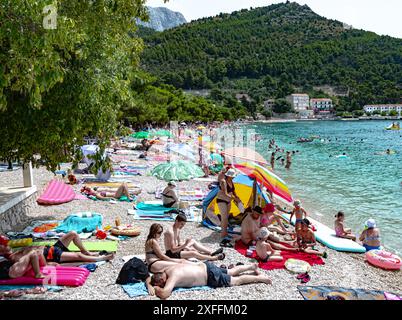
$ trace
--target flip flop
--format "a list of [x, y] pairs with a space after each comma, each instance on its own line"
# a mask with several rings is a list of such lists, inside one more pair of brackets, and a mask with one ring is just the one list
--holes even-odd
[[299, 280], [301, 280], [308, 275], [307, 271], [306, 273], [302, 273], [297, 276], [296, 278]]
[[220, 253], [218, 256], [218, 260], [224, 260], [226, 256], [225, 255], [224, 253]]
[[233, 246], [230, 241], [229, 239], [225, 238], [220, 242], [220, 246], [222, 247], [233, 248]]
[[227, 269], [227, 266], [223, 264], [222, 265], [221, 264], [219, 268], [222, 269]]
[[218, 249], [211, 254], [213, 256], [215, 256], [221, 253], [223, 253], [223, 248], [220, 248]]
[[235, 266], [240, 266], [245, 264], [241, 262], [239, 262], [235, 264], [237, 265]]
[[228, 267], [228, 269], [231, 269], [235, 267], [233, 264], [230, 264]]
[[301, 279], [301, 283], [308, 283], [311, 279], [309, 275], [308, 274], [303, 278]]

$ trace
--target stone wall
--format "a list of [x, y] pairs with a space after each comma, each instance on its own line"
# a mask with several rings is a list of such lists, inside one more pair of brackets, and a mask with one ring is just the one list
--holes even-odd
[[3, 233], [11, 231], [22, 231], [25, 227], [26, 224], [30, 221], [29, 214], [36, 205], [37, 192], [32, 194], [32, 195], [20, 202], [16, 205], [8, 210], [0, 214], [0, 233]]

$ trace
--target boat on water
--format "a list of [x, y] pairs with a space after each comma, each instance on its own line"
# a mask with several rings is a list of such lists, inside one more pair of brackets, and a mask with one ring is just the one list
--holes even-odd
[[398, 130], [402, 129], [400, 127], [399, 121], [398, 123], [392, 123], [392, 125], [390, 125], [390, 126], [385, 129], [387, 130]]

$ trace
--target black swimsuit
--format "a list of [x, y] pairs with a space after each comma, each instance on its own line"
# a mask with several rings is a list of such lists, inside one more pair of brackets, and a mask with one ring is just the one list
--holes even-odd
[[[228, 193], [233, 193], [235, 191], [234, 184], [233, 186], [229, 186], [227, 183], [227, 193], [230, 194]], [[231, 201], [227, 201], [222, 199], [217, 199], [217, 203], [227, 203], [225, 204], [229, 205]], [[219, 186], [220, 190], [222, 190], [221, 186]]]

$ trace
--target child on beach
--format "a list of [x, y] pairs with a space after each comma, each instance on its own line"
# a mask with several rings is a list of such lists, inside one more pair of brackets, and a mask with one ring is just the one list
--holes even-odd
[[301, 206], [301, 201], [299, 200], [295, 200], [293, 204], [294, 204], [294, 208], [291, 214], [289, 221], [293, 221], [292, 220], [293, 215], [295, 215], [296, 219], [295, 225], [295, 229], [296, 231], [301, 228], [301, 224], [304, 218], [307, 218], [307, 212]]
[[319, 251], [314, 248], [317, 243], [316, 244], [316, 239], [313, 231], [309, 228], [311, 222], [307, 219], [303, 219], [301, 223], [301, 228], [297, 233], [297, 243], [299, 247], [299, 250], [306, 253], [318, 255], [324, 257], [322, 258], [327, 258], [327, 254], [324, 250], [324, 253]]
[[277, 251], [273, 249], [269, 243], [267, 241], [270, 233], [268, 229], [264, 227], [260, 228], [260, 229], [256, 244], [256, 252], [258, 256], [261, 260], [262, 262], [275, 261], [282, 261], [283, 257], [280, 255], [281, 251]]
[[344, 221], [345, 217], [344, 213], [340, 211], [335, 216], [336, 220], [335, 221], [335, 228], [336, 236], [342, 238], [350, 239], [354, 241], [356, 240], [356, 236], [353, 234], [352, 233], [350, 228], [345, 228], [344, 225]]

